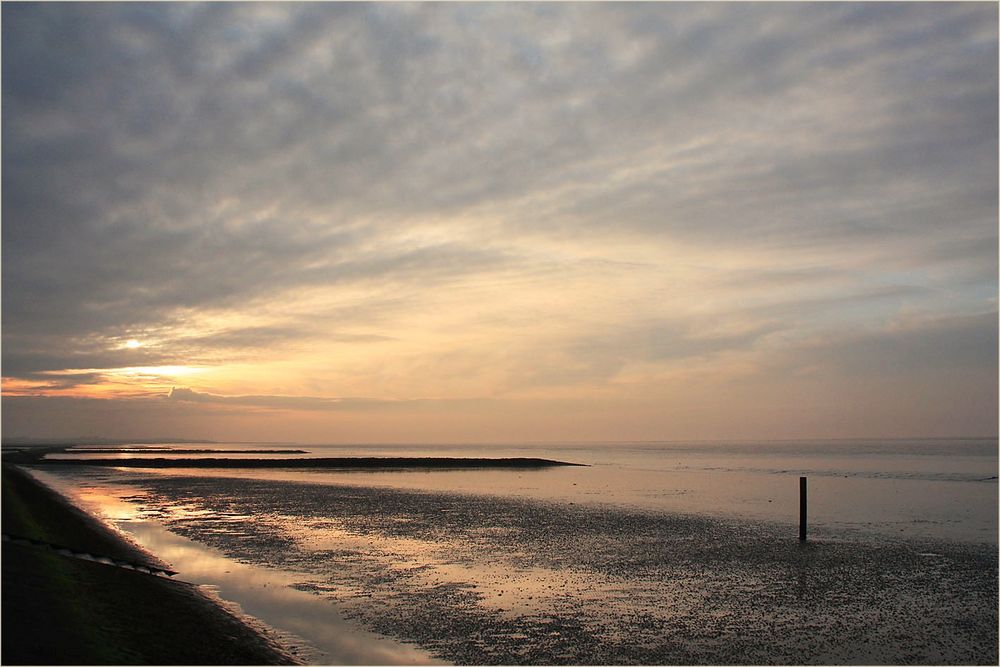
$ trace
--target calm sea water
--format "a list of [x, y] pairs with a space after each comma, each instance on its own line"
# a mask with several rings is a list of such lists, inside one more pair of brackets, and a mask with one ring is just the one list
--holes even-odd
[[[604, 504], [648, 510], [796, 523], [798, 519], [798, 476], [809, 477], [810, 530], [833, 535], [846, 531], [985, 542], [997, 542], [998, 472], [998, 444], [996, 439], [930, 439], [926, 440], [858, 440], [513, 444], [315, 445], [267, 444], [266, 449], [306, 449], [308, 454], [276, 454], [281, 457], [364, 456], [539, 457], [588, 465], [535, 470], [388, 471], [220, 470], [157, 470], [158, 474], [239, 477], [521, 497], [577, 503]], [[259, 442], [172, 446], [226, 450], [261, 449]], [[165, 456], [135, 452], [119, 457]], [[272, 455], [233, 454], [237, 456], [264, 458]]]

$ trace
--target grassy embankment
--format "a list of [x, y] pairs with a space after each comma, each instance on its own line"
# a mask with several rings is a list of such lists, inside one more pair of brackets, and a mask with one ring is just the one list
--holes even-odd
[[[274, 644], [205, 597], [194, 585], [100, 563], [68, 557], [43, 548], [4, 542], [2, 548], [2, 638], [0, 662], [9, 664], [290, 664], [294, 661]], [[159, 565], [155, 559], [74, 507], [15, 467], [4, 463], [2, 474], [2, 527], [5, 534], [40, 540], [110, 557]]]

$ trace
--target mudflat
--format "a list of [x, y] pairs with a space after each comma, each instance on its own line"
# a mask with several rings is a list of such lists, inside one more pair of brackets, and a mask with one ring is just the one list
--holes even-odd
[[297, 587], [328, 599], [362, 627], [425, 649], [441, 660], [467, 664], [997, 664], [997, 558], [995, 545], [868, 537], [817, 538], [800, 545], [794, 526], [642, 511], [634, 508], [544, 502], [519, 498], [282, 481], [135, 474], [132, 484], [143, 491], [130, 501], [172, 531], [211, 546], [237, 560], [300, 573]]
[[71, 505], [15, 467], [4, 464], [2, 482], [2, 519], [4, 535], [14, 537], [16, 541], [5, 539], [2, 546], [2, 641], [0, 659], [5, 664], [296, 664], [296, 659], [271, 640], [216, 604], [192, 584], [103, 563], [65, 555], [38, 543], [57, 544], [101, 557], [165, 566], [158, 560]]

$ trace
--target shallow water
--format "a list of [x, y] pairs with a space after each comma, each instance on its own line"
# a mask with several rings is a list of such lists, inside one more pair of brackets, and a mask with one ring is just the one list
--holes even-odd
[[302, 576], [298, 573], [240, 563], [205, 545], [168, 531], [159, 524], [151, 521], [138, 521], [122, 526], [140, 545], [181, 567], [177, 578], [208, 587], [237, 614], [244, 614], [257, 619], [267, 619], [279, 623], [278, 636], [300, 657], [317, 664], [349, 664], [370, 665], [427, 664], [434, 661], [430, 655], [414, 646], [407, 646], [363, 630], [346, 620], [334, 605], [293, 587]]
[[176, 579], [199, 585], [214, 598], [242, 618], [276, 636], [298, 657], [314, 664], [383, 664], [387, 665], [432, 664], [437, 662], [425, 651], [364, 630], [346, 620], [335, 605], [294, 587], [305, 575], [295, 571], [256, 566], [227, 557], [219, 550], [169, 531], [160, 523], [149, 518], [136, 501], [143, 494], [134, 487], [119, 485], [105, 475], [85, 475], [72, 480], [36, 471], [36, 477], [74, 499], [82, 507], [118, 529], [133, 541], [177, 569]]
[[[809, 477], [809, 529], [828, 536], [853, 532], [921, 538], [942, 538], [972, 542], [997, 542], [998, 464], [996, 440], [972, 439], [964, 440], [903, 440], [710, 443], [642, 443], [535, 445], [398, 445], [364, 446], [338, 445], [284, 446], [310, 451], [289, 457], [346, 456], [455, 456], [488, 457], [533, 456], [586, 464], [590, 467], [564, 467], [534, 470], [393, 471], [269, 470], [156, 470], [156, 474], [281, 480], [519, 497], [702, 515], [798, 523], [798, 476]], [[213, 449], [246, 449], [255, 446], [251, 443], [212, 444]]]

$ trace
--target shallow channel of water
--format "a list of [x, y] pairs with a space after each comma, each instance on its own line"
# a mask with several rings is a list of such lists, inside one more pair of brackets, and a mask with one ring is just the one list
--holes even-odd
[[136, 488], [117, 487], [102, 480], [99, 485], [76, 484], [69, 479], [35, 471], [36, 477], [125, 534], [133, 541], [172, 566], [177, 572], [176, 579], [198, 585], [221, 604], [254, 625], [267, 627], [299, 658], [313, 664], [373, 665], [444, 664], [419, 648], [366, 631], [347, 620], [330, 600], [290, 587], [306, 578], [303, 574], [242, 563], [227, 557], [216, 549], [169, 531], [157, 522], [140, 515], [137, 506], [125, 499], [136, 494]]

